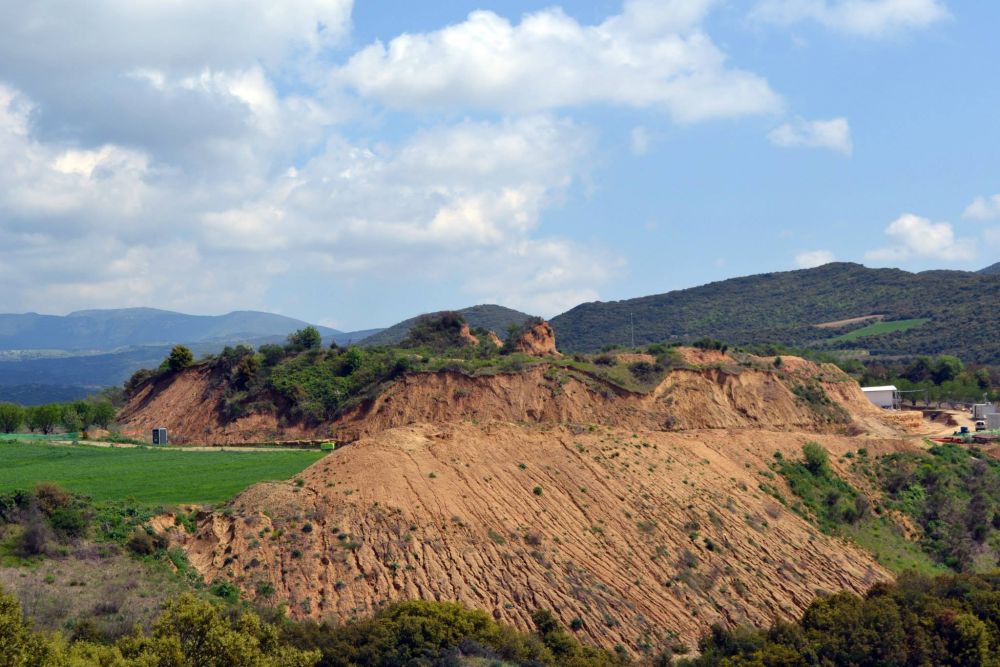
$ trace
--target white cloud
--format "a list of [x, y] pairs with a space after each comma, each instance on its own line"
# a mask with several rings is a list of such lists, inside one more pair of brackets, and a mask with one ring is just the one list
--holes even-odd
[[768, 135], [769, 140], [777, 146], [788, 148], [818, 148], [827, 149], [847, 155], [851, 155], [853, 148], [848, 120], [842, 116], [828, 120], [809, 121], [802, 119], [797, 119], [792, 122], [783, 124], [771, 131]]
[[977, 256], [975, 242], [970, 239], [956, 238], [952, 225], [945, 222], [935, 223], [925, 218], [908, 213], [902, 215], [886, 227], [885, 234], [890, 240], [890, 245], [865, 253], [865, 259], [875, 262], [897, 262], [915, 259], [924, 259], [946, 261], [964, 261], [973, 259]]
[[400, 35], [386, 45], [378, 41], [358, 52], [333, 77], [338, 82], [350, 86], [363, 96], [397, 109], [452, 109], [457, 107], [526, 112], [595, 104], [661, 109], [680, 122], [780, 111], [782, 102], [763, 77], [727, 66], [725, 56], [699, 26], [713, 2], [706, 0], [629, 0], [621, 13], [597, 25], [582, 25], [557, 7], [525, 15], [517, 25], [490, 11], [473, 11], [464, 22], [433, 32]]
[[630, 133], [630, 150], [633, 155], [638, 156], [646, 155], [649, 151], [651, 146], [651, 138], [647, 129], [641, 126], [637, 126], [632, 129]]
[[0, 153], [8, 157], [0, 167], [0, 279], [8, 288], [0, 297], [0, 310], [70, 310], [82, 307], [149, 305], [206, 311], [262, 306], [273, 278], [284, 273], [368, 278], [389, 275], [411, 290], [416, 284], [461, 282], [472, 300], [494, 300], [552, 315], [577, 296], [596, 298], [597, 288], [612, 276], [619, 261], [585, 247], [537, 233], [542, 211], [560, 201], [582, 170], [595, 142], [591, 130], [569, 121], [541, 114], [495, 122], [468, 121], [423, 130], [395, 145], [352, 142], [333, 134], [300, 166], [275, 170], [287, 148], [274, 148], [269, 119], [281, 114], [284, 103], [251, 76], [243, 93], [255, 101], [253, 140], [239, 155], [248, 162], [242, 171], [205, 181], [167, 165], [153, 165], [147, 153], [109, 143], [94, 149], [67, 148], [32, 135], [29, 120], [33, 105], [15, 90], [0, 84]]
[[794, 262], [796, 267], [802, 269], [813, 268], [827, 264], [835, 261], [835, 256], [831, 251], [825, 250], [802, 251], [795, 255]]
[[870, 38], [876, 38], [906, 30], [923, 28], [949, 17], [949, 12], [942, 0], [761, 0], [751, 13], [753, 19], [780, 25], [788, 25], [805, 21], [813, 21], [835, 31]]
[[996, 219], [1000, 218], [1000, 194], [989, 197], [978, 197], [966, 207], [962, 217], [968, 219], [983, 220], [983, 221]]

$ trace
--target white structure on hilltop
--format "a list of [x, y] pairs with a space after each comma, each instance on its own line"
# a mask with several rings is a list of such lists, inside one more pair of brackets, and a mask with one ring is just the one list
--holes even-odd
[[900, 403], [899, 391], [894, 385], [888, 385], [887, 386], [863, 387], [862, 391], [869, 400], [876, 406], [886, 409], [895, 409], [899, 407]]

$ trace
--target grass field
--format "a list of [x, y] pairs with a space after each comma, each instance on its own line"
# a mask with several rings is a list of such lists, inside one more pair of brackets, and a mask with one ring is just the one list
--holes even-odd
[[875, 336], [899, 331], [903, 331], [921, 326], [931, 320], [925, 318], [915, 319], [877, 322], [830, 339], [826, 342], [847, 342], [868, 336]]
[[109, 448], [79, 445], [59, 445], [37, 442], [2, 440], [0, 444], [0, 491], [31, 488], [39, 481], [55, 482], [69, 490], [90, 496], [96, 501], [132, 498], [139, 503], [154, 505], [183, 503], [202, 504], [221, 503], [258, 481], [290, 479], [326, 454], [316, 451], [235, 452], [191, 452], [136, 448]]

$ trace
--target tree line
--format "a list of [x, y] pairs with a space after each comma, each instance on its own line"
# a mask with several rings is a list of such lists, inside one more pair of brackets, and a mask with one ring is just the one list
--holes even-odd
[[104, 398], [92, 401], [81, 400], [68, 403], [52, 403], [36, 406], [25, 407], [14, 403], [0, 403], [0, 432], [9, 434], [18, 432], [25, 427], [32, 432], [50, 434], [61, 428], [68, 433], [74, 433], [94, 427], [106, 429], [114, 422], [116, 411], [112, 403]]

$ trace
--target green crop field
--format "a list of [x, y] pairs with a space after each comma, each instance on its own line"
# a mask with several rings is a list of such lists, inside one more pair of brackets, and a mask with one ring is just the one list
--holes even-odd
[[40, 442], [0, 440], [0, 491], [31, 488], [39, 481], [55, 482], [69, 490], [90, 496], [97, 501], [132, 498], [137, 502], [151, 505], [185, 503], [200, 504], [221, 503], [258, 481], [290, 479], [326, 454], [316, 451], [192, 452], [146, 448], [109, 448], [81, 445], [58, 445]]
[[918, 327], [930, 321], [927, 317], [926, 318], [912, 319], [876, 322], [866, 326], [849, 332], [840, 336], [829, 339], [827, 342], [845, 342], [868, 336], [875, 336], [900, 331], [904, 331]]

